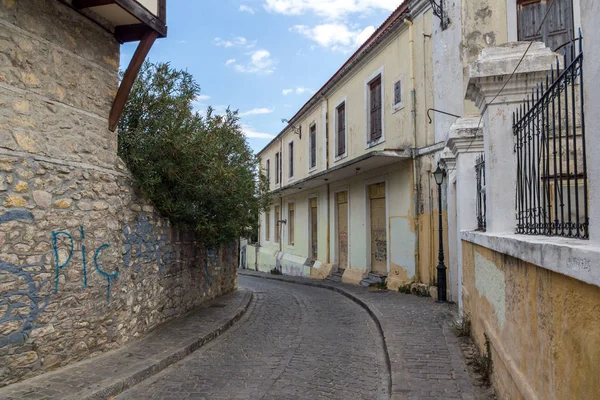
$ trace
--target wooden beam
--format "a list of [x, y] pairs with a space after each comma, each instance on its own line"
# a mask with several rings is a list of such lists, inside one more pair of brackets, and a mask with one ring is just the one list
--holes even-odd
[[115, 0], [116, 3], [136, 18], [159, 33], [159, 37], [166, 37], [166, 27], [165, 22], [160, 20], [158, 15], [154, 15], [141, 5], [135, 0]]
[[117, 128], [120, 117], [123, 111], [128, 97], [142, 65], [152, 46], [159, 35], [157, 31], [151, 30], [146, 33], [140, 42], [134, 54], [124, 75], [111, 109], [109, 117], [109, 128], [113, 133]]
[[76, 9], [81, 9], [94, 7], [108, 5], [117, 3], [116, 2], [116, 0], [73, 0], [72, 2], [72, 6]]
[[114, 35], [117, 40], [121, 43], [136, 41], [140, 41], [144, 36], [151, 28], [145, 25], [140, 23], [141, 24], [126, 25], [122, 25], [115, 27]]

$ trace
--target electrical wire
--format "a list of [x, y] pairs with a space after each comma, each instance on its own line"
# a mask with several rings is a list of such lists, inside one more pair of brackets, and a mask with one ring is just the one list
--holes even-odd
[[[485, 112], [490, 104], [494, 102], [502, 92], [513, 77], [533, 44], [537, 40], [534, 38], [538, 36], [549, 14], [556, 2], [556, 0], [552, 0], [552, 1], [548, 7], [546, 12], [533, 38], [530, 42], [527, 48], [520, 59], [518, 63], [509, 77], [503, 85], [490, 102], [486, 103], [483, 110], [481, 111], [481, 115], [476, 129], [479, 129]], [[478, 135], [474, 135], [465, 152], [468, 152]], [[452, 172], [457, 167], [453, 167], [450, 171], [447, 171], [447, 173]]]

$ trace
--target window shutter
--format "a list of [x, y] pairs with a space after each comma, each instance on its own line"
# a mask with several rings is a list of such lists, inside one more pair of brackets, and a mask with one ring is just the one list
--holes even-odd
[[314, 168], [316, 165], [316, 126], [312, 125], [310, 128], [310, 168]]
[[395, 83], [394, 90], [394, 104], [396, 105], [400, 103], [401, 103], [402, 99], [401, 98], [401, 82], [399, 81]]
[[344, 103], [338, 107], [338, 137], [337, 156], [343, 155], [345, 152], [346, 129], [345, 124], [345, 103]]
[[290, 142], [289, 145], [289, 177], [293, 177], [294, 175], [294, 149], [293, 142]]
[[539, 34], [536, 35], [547, 9], [552, 3], [545, 0], [533, 1], [535, 2], [520, 0], [517, 9], [518, 33], [518, 40], [523, 41], [528, 41], [532, 40], [543, 41], [547, 47], [554, 51], [564, 44], [572, 40], [574, 35], [573, 30], [573, 21], [572, 0], [557, 0], [552, 9], [549, 13]]
[[381, 130], [381, 107], [382, 103], [381, 94], [381, 75], [370, 84], [370, 94], [371, 112], [370, 131], [371, 141], [374, 141], [380, 138], [382, 133]]

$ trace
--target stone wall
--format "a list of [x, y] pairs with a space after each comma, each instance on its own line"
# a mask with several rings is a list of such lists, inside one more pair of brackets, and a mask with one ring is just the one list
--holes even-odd
[[116, 133], [109, 132], [107, 116], [118, 85], [119, 45], [109, 33], [57, 0], [0, 0], [0, 387], [115, 348], [166, 321], [188, 311], [210, 299], [236, 289], [237, 283], [237, 244], [216, 249], [206, 249], [192, 233], [175, 230], [136, 190], [133, 180], [116, 154]]

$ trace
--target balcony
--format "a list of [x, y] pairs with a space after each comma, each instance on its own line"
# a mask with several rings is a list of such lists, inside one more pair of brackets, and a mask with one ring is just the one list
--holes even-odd
[[107, 22], [114, 27], [114, 34], [116, 39], [121, 43], [141, 40], [150, 33], [155, 33], [157, 38], [166, 37], [167, 32], [166, 21], [166, 0], [72, 0], [72, 7], [83, 13], [89, 18], [103, 25]]
[[301, 190], [313, 189], [329, 182], [333, 182], [345, 179], [382, 167], [396, 163], [405, 160], [411, 159], [411, 149], [403, 150], [383, 150], [371, 151], [358, 157], [315, 174], [278, 189], [272, 191], [272, 193], [282, 196], [286, 196], [296, 193]]

